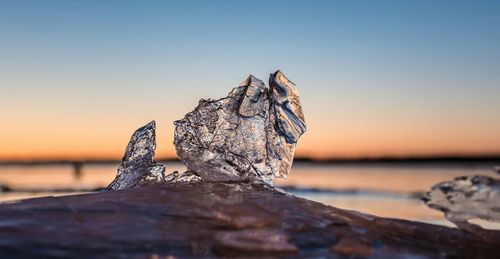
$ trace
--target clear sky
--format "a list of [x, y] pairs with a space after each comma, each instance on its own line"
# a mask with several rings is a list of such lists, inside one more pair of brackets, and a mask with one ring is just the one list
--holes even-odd
[[297, 155], [321, 158], [500, 153], [500, 1], [101, 1], [25, 1], [0, 1], [0, 159], [21, 158], [83, 158], [120, 157], [133, 131], [153, 119], [158, 123], [158, 150], [160, 156], [174, 156], [172, 123], [196, 106], [199, 99], [223, 97], [251, 73], [267, 82], [268, 73], [280, 68], [298, 87], [308, 127], [306, 134], [299, 140]]

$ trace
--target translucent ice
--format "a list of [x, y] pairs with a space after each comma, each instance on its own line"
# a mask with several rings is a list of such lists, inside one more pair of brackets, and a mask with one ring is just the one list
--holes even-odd
[[473, 232], [481, 228], [467, 221], [470, 219], [477, 218], [492, 221], [500, 221], [500, 180], [485, 176], [463, 176], [458, 177], [451, 181], [440, 183], [432, 187], [431, 191], [427, 192], [422, 199], [429, 207], [444, 212], [446, 218], [461, 228], [468, 231]]
[[155, 121], [151, 121], [151, 122], [135, 131], [128, 144], [123, 158], [120, 167], [118, 168], [117, 175], [113, 182], [106, 189], [113, 190], [131, 188], [146, 182], [165, 182], [165, 167], [162, 165], [156, 165], [154, 158], [156, 146], [155, 135]]
[[177, 183], [181, 182], [185, 183], [189, 182], [189, 183], [201, 181], [201, 178], [195, 173], [191, 171], [187, 171], [183, 173], [180, 173], [176, 171], [173, 172], [165, 177], [165, 182], [168, 183]]
[[288, 80], [281, 71], [276, 71], [270, 78], [269, 82], [271, 90], [272, 109], [276, 117], [276, 123], [280, 132], [286, 139], [288, 143], [296, 143], [299, 137], [304, 133], [306, 129], [304, 117], [301, 105], [300, 106], [299, 96], [294, 83]]
[[182, 119], [175, 122], [175, 128], [174, 142], [178, 156], [188, 169], [196, 174], [204, 181], [233, 181], [260, 180], [271, 184], [272, 177], [287, 177], [293, 160], [296, 142], [306, 129], [302, 110], [298, 94], [294, 84], [285, 77], [281, 71], [271, 74], [269, 80], [271, 89], [267, 88], [262, 81], [251, 75], [225, 97], [217, 100], [200, 100], [199, 105]]

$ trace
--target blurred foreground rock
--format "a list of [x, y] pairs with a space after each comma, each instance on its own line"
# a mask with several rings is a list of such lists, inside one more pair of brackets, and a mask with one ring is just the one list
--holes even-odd
[[473, 234], [457, 229], [401, 220], [382, 218], [336, 208], [281, 193], [264, 186], [244, 183], [221, 183], [197, 182], [197, 183], [149, 185], [131, 189], [70, 196], [31, 199], [17, 203], [0, 205], [0, 249], [2, 257], [17, 258], [33, 257], [110, 258], [154, 258], [158, 256], [192, 257], [263, 256], [296, 258], [325, 256], [330, 257], [356, 256], [378, 258], [437, 258], [454, 257], [485, 258], [497, 256], [500, 245], [500, 231], [484, 231]]

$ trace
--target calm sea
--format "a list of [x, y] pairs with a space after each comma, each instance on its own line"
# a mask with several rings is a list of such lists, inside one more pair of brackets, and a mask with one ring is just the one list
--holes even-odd
[[[275, 181], [276, 185], [283, 187], [288, 191], [298, 196], [337, 207], [352, 210], [360, 211], [380, 216], [414, 220], [424, 222], [453, 226], [444, 219], [441, 212], [429, 209], [419, 199], [420, 193], [427, 191], [433, 184], [452, 179], [457, 176], [475, 174], [496, 177], [491, 164], [467, 164], [459, 163], [437, 164], [355, 164], [320, 164], [301, 162], [296, 162], [293, 167], [288, 179], [282, 179]], [[80, 176], [75, 175], [71, 166], [6, 166], [0, 167], [0, 185], [6, 186], [16, 191], [0, 192], [0, 202], [9, 202], [21, 199], [42, 196], [76, 194], [69, 189], [86, 190], [100, 188], [106, 186], [114, 179], [118, 164], [108, 164], [104, 165], [84, 165]], [[184, 166], [177, 162], [169, 162], [167, 166], [167, 172], [184, 171]], [[474, 221], [488, 228], [500, 229], [500, 224], [478, 221]]]

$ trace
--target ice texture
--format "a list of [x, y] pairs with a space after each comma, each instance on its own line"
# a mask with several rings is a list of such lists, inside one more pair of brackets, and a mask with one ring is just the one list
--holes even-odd
[[293, 160], [294, 152], [297, 141], [306, 129], [304, 118], [297, 90], [294, 84], [284, 76], [280, 70], [270, 75], [270, 88], [266, 87], [263, 81], [251, 75], [225, 97], [217, 100], [202, 99], [194, 110], [186, 114], [184, 118], [175, 122], [174, 142], [178, 156], [188, 169], [205, 181], [244, 181], [251, 180], [271, 183], [273, 177], [287, 177]]
[[446, 218], [462, 229], [472, 232], [482, 229], [480, 227], [467, 221], [470, 219], [477, 218], [490, 221], [495, 221], [500, 222], [500, 180], [485, 176], [479, 176], [466, 176], [458, 177], [451, 181], [440, 183], [433, 186], [429, 192], [425, 193], [422, 199], [428, 207], [444, 212]]
[[147, 182], [165, 182], [165, 169], [164, 165], [157, 165], [154, 159], [156, 146], [155, 133], [156, 126], [155, 121], [152, 121], [135, 131], [130, 140], [125, 151], [125, 153], [117, 172], [117, 176], [107, 188], [109, 190], [115, 190], [131, 188]]
[[272, 110], [275, 114], [277, 127], [280, 133], [284, 136], [288, 143], [296, 143], [298, 139], [306, 130], [305, 121], [302, 109], [300, 103], [299, 96], [294, 83], [287, 79], [282, 72], [278, 71], [273, 75], [271, 76], [269, 81], [271, 92]]
[[168, 183], [190, 183], [202, 181], [200, 177], [195, 173], [191, 171], [187, 171], [182, 173], [175, 171], [174, 172], [170, 174], [165, 177], [165, 182]]

